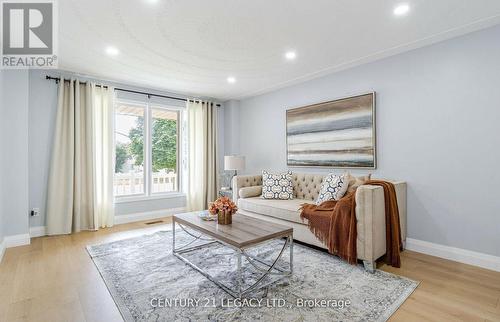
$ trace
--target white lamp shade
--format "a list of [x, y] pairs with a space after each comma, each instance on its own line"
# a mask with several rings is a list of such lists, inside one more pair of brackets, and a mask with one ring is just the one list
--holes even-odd
[[224, 170], [229, 170], [227, 171], [235, 170], [237, 171], [244, 170], [245, 166], [245, 157], [241, 156], [225, 156], [224, 159]]

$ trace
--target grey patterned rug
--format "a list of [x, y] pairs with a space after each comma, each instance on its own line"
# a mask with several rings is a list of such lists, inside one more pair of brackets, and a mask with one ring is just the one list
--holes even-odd
[[[292, 277], [248, 296], [241, 301], [236, 301], [210, 281], [171, 254], [172, 244], [172, 231], [162, 231], [157, 233], [95, 246], [88, 246], [87, 250], [101, 274], [125, 321], [333, 321], [386, 321], [415, 289], [418, 283], [409, 279], [378, 270], [372, 275], [359, 266], [352, 266], [329, 254], [298, 244], [294, 244], [294, 273]], [[217, 245], [184, 255], [190, 260], [222, 280], [225, 284], [234, 285], [236, 260], [229, 248]], [[254, 248], [253, 255], [269, 260], [276, 257], [284, 241], [276, 240]], [[258, 275], [251, 265], [244, 261], [245, 279], [250, 282]], [[176, 242], [181, 245], [191, 239], [186, 233], [176, 231]], [[283, 256], [281, 266], [286, 267], [289, 256]]]

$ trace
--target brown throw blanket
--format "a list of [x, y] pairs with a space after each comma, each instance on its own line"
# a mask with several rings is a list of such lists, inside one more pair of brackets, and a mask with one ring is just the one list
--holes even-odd
[[[356, 243], [357, 236], [355, 208], [355, 191], [346, 195], [338, 201], [326, 201], [319, 205], [307, 204], [303, 204], [301, 208], [301, 220], [307, 219], [309, 227], [312, 233], [327, 246], [330, 253], [337, 255], [353, 265], [357, 262]], [[386, 226], [386, 263], [395, 267], [400, 267], [400, 252], [402, 249], [402, 244], [400, 228], [399, 213], [395, 189], [394, 185], [389, 182], [378, 180], [370, 180], [364, 184], [370, 185], [381, 186], [384, 190]]]

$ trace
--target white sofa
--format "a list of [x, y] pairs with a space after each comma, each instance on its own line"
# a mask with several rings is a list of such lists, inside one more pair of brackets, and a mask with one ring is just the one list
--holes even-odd
[[[249, 216], [294, 227], [294, 239], [315, 246], [326, 248], [310, 231], [306, 222], [301, 221], [299, 208], [302, 203], [313, 203], [318, 195], [324, 175], [293, 173], [294, 200], [275, 200], [263, 199], [257, 192], [262, 184], [262, 175], [245, 175], [235, 176], [232, 182], [233, 200], [238, 206], [238, 212]], [[385, 209], [383, 188], [378, 186], [364, 185], [357, 188], [356, 197], [357, 241], [357, 253], [358, 259], [362, 260], [366, 269], [372, 273], [375, 269], [376, 260], [385, 254], [386, 248]], [[399, 209], [402, 239], [404, 245], [406, 238], [406, 182], [392, 181], [395, 185]], [[256, 187], [252, 189], [241, 189], [247, 187]]]

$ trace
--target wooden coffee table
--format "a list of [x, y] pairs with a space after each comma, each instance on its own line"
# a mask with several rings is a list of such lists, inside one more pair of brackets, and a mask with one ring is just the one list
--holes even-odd
[[[198, 216], [199, 211], [174, 215], [172, 220], [173, 234], [173, 254], [203, 275], [233, 297], [240, 298], [248, 293], [265, 287], [275, 283], [283, 278], [291, 276], [293, 272], [293, 229], [285, 226], [239, 214], [234, 214], [231, 225], [218, 225], [216, 221], [205, 221]], [[182, 255], [182, 254], [206, 247], [218, 243], [235, 250], [237, 258], [237, 283], [236, 288], [224, 284]], [[284, 242], [277, 257], [272, 262], [268, 262], [247, 253], [247, 249], [268, 241], [284, 238]], [[246, 259], [251, 266], [263, 274], [252, 285], [244, 289], [242, 258]], [[194, 239], [179, 247], [176, 243], [175, 231], [176, 225]], [[284, 269], [276, 265], [288, 247], [289, 249], [289, 269]], [[277, 276], [271, 282], [264, 282], [265, 278], [270, 275]], [[190, 246], [200, 241], [206, 241], [200, 245]]]

